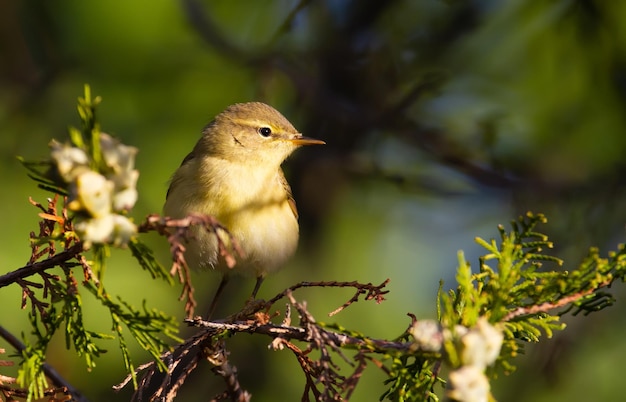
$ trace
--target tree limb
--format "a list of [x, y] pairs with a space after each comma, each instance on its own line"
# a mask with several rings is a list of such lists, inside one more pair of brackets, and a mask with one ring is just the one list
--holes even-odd
[[24, 266], [16, 270], [0, 276], [0, 288], [4, 287], [16, 282], [17, 280], [25, 278], [41, 272], [47, 269], [52, 268], [71, 259], [76, 257], [79, 253], [83, 251], [83, 247], [81, 243], [77, 243], [66, 250], [55, 255], [45, 260]]

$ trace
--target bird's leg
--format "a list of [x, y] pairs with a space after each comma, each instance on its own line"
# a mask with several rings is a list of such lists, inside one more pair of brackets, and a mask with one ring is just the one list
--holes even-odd
[[238, 312], [231, 316], [226, 319], [227, 322], [233, 322], [252, 319], [259, 320], [259, 316], [258, 318], [256, 314], [265, 308], [265, 301], [261, 299], [255, 299], [257, 293], [264, 279], [263, 274], [257, 277], [255, 286], [251, 295], [246, 301], [242, 309]]
[[259, 275], [256, 279], [256, 283], [251, 295], [251, 299], [255, 299], [258, 291], [265, 278], [263, 275]]
[[256, 283], [251, 295], [246, 302], [242, 310], [239, 312], [236, 320], [244, 319], [245, 320], [255, 317], [254, 319], [260, 318], [255, 315], [265, 307], [265, 301], [261, 299], [256, 299], [256, 295], [264, 279], [264, 275], [259, 275], [256, 279]]
[[210, 320], [214, 312], [217, 305], [217, 301], [219, 298], [229, 280], [229, 275], [224, 274], [226, 275], [223, 275], [220, 283], [211, 302], [209, 310], [207, 314], [207, 320]]

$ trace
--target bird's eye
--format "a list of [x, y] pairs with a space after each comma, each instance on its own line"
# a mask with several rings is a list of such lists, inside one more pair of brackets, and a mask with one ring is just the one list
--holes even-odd
[[258, 130], [259, 134], [264, 137], [269, 137], [272, 133], [272, 132], [271, 128], [267, 127], [260, 127]]

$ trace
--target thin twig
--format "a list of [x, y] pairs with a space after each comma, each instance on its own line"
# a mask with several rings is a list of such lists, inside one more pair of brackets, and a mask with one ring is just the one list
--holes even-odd
[[266, 309], [268, 309], [275, 303], [283, 298], [287, 297], [288, 294], [297, 289], [307, 287], [352, 287], [357, 289], [355, 295], [340, 307], [329, 313], [329, 316], [335, 315], [353, 303], [358, 301], [359, 295], [366, 294], [365, 300], [375, 299], [377, 303], [381, 303], [384, 299], [384, 295], [390, 292], [387, 290], [383, 290], [390, 281], [390, 279], [387, 279], [379, 285], [374, 285], [371, 283], [364, 284], [356, 281], [344, 282], [339, 281], [301, 282], [286, 289], [266, 302]]
[[76, 243], [68, 249], [42, 261], [27, 265], [16, 270], [0, 276], [0, 288], [4, 287], [16, 282], [18, 279], [22, 279], [41, 272], [47, 269], [52, 268], [77, 257], [83, 250], [82, 243]]
[[[43, 363], [42, 368], [46, 376], [51, 379], [56, 387], [65, 389], [64, 393], [68, 394], [69, 393], [75, 401], [82, 402], [88, 402], [89, 400], [76, 389], [67, 381], [51, 366], [47, 363]], [[4, 339], [20, 353], [27, 348], [25, 345], [11, 333], [0, 325], [0, 336]], [[54, 390], [49, 392], [58, 393], [58, 390]]]
[[512, 310], [503, 318], [504, 322], [510, 321], [515, 318], [521, 316], [542, 313], [558, 308], [563, 307], [568, 304], [573, 303], [593, 293], [599, 289], [609, 285], [610, 281], [598, 285], [594, 288], [585, 290], [568, 296], [564, 296], [555, 302], [547, 302], [537, 305], [533, 305], [526, 307], [519, 307]]
[[[305, 328], [299, 327], [279, 325], [271, 323], [260, 325], [249, 321], [245, 321], [228, 323], [224, 322], [206, 321], [198, 318], [184, 320], [188, 324], [196, 327], [207, 328], [217, 331], [223, 331], [238, 332], [254, 334], [261, 334], [276, 338], [290, 339], [304, 341], [309, 341], [311, 335]], [[349, 346], [355, 349], [362, 349], [378, 353], [382, 353], [392, 351], [404, 351], [415, 350], [415, 345], [409, 342], [399, 342], [363, 337], [356, 337], [332, 331], [319, 327], [319, 330], [324, 332], [327, 342], [339, 347]]]

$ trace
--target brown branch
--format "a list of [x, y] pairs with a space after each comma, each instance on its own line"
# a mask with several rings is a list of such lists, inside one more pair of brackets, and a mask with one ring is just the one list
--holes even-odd
[[[204, 331], [194, 335], [179, 345], [171, 351], [167, 351], [160, 356], [160, 360], [166, 365], [167, 370], [158, 384], [153, 384], [153, 380], [160, 371], [155, 361], [139, 366], [134, 373], [130, 374], [120, 383], [112, 387], [115, 391], [119, 391], [132, 381], [135, 375], [143, 372], [144, 374], [140, 380], [137, 389], [133, 395], [132, 401], [144, 401], [144, 390], [156, 388], [153, 393], [148, 399], [153, 400], [160, 398], [167, 401], [167, 395], [175, 395], [182, 383], [180, 378], [175, 378], [176, 371], [180, 366], [184, 376], [183, 381], [191, 371], [195, 368], [197, 356], [199, 355], [199, 347], [206, 339], [210, 339], [216, 333], [211, 331]], [[190, 360], [186, 360], [188, 356], [192, 356]]]
[[375, 299], [377, 303], [381, 303], [384, 299], [384, 295], [388, 293], [388, 290], [383, 290], [390, 280], [387, 279], [379, 285], [374, 285], [371, 283], [363, 284], [356, 281], [347, 282], [333, 281], [307, 282], [301, 282], [286, 289], [266, 302], [265, 306], [267, 310], [278, 301], [288, 296], [292, 291], [300, 288], [309, 287], [352, 287], [358, 289], [354, 296], [340, 307], [329, 313], [329, 316], [335, 315], [353, 303], [358, 301], [359, 295], [366, 294], [365, 300], [370, 300]]
[[192, 356], [191, 360], [185, 365], [181, 371], [181, 373], [171, 387], [168, 393], [167, 392], [166, 400], [173, 400], [177, 394], [179, 389], [184, 383], [188, 377], [198, 365], [201, 355], [197, 354]]
[[41, 272], [47, 269], [52, 268], [70, 260], [73, 258], [78, 258], [78, 256], [83, 250], [82, 243], [76, 243], [68, 249], [53, 256], [45, 260], [27, 265], [16, 270], [0, 276], [0, 288], [4, 287], [16, 282], [18, 279], [22, 279]]
[[310, 350], [303, 351], [292, 343], [281, 338], [275, 338], [280, 340], [280, 350], [284, 347], [292, 351], [297, 360], [300, 365], [302, 370], [305, 375], [306, 384], [303, 392], [302, 401], [310, 401], [308, 394], [312, 391], [315, 401], [322, 400], [322, 393], [317, 389], [316, 385], [318, 374], [319, 374], [315, 368], [315, 364], [307, 355]]
[[[0, 391], [5, 398], [1, 400], [10, 401], [18, 401], [14, 398], [19, 398], [28, 399], [29, 394], [27, 389], [19, 388], [13, 388], [9, 385], [10, 381], [6, 381], [6, 379], [11, 377], [0, 376], [0, 379], [3, 383], [0, 383]], [[63, 387], [58, 388], [53, 388], [45, 390], [44, 389], [43, 396], [49, 398], [47, 401], [52, 402], [59, 402], [74, 401], [70, 395], [69, 397], [67, 390]]]
[[[219, 376], [223, 378], [227, 387], [225, 394], [233, 401], [240, 402], [249, 402], [251, 398], [251, 394], [241, 387], [238, 379], [236, 367], [231, 365], [227, 358], [228, 353], [225, 348], [225, 344], [222, 340], [215, 342], [212, 341], [203, 347], [203, 354], [207, 357], [205, 358], [216, 366], [210, 370]], [[214, 399], [221, 397], [217, 396]]]
[[610, 281], [601, 284], [594, 288], [588, 289], [562, 298], [554, 302], [547, 302], [537, 305], [533, 305], [525, 307], [519, 307], [512, 310], [502, 319], [506, 322], [520, 316], [542, 313], [558, 308], [563, 307], [568, 304], [573, 303], [593, 293], [599, 289], [609, 285]]
[[31, 315], [36, 316], [38, 310], [40, 317], [44, 317], [48, 314], [46, 311], [50, 304], [42, 301], [37, 298], [34, 291], [29, 287], [39, 288], [43, 288], [43, 285], [21, 279], [17, 279], [17, 283], [22, 287], [22, 297], [21, 308], [23, 309], [27, 306], [27, 301], [30, 300], [31, 306]]
[[[330, 339], [329, 333], [317, 325], [313, 316], [308, 312], [305, 302], [301, 303], [297, 302], [290, 291], [286, 294], [291, 304], [295, 307], [301, 317], [300, 325], [306, 329], [309, 335], [309, 350], [317, 349], [320, 353], [320, 357], [318, 361], [314, 361], [309, 359], [308, 364], [315, 375], [316, 382], [323, 386], [322, 400], [341, 400], [342, 390], [345, 390], [345, 377], [339, 374], [339, 368], [333, 361], [330, 352], [331, 350], [335, 352], [351, 365], [351, 362], [345, 356], [338, 345]], [[316, 384], [312, 384], [308, 388], [313, 392], [316, 400], [320, 400], [318, 393], [314, 391]], [[308, 398], [306, 392], [302, 399]]]
[[369, 360], [364, 353], [358, 353], [355, 359], [358, 363], [355, 368], [353, 374], [344, 381], [344, 386], [346, 390], [346, 400], [349, 400], [357, 385], [364, 371], [367, 366], [367, 360]]
[[[56, 244], [50, 237], [54, 230], [56, 223], [63, 229], [72, 228], [67, 217], [67, 211], [65, 207], [62, 208], [62, 216], [58, 215], [57, 211], [58, 193], [52, 198], [48, 200], [48, 207], [46, 208], [40, 203], [29, 197], [29, 203], [44, 212], [38, 214], [42, 219], [39, 223], [39, 236], [32, 232], [30, 233], [32, 253], [29, 263], [33, 263], [40, 259], [46, 252], [50, 258], [56, 254]], [[41, 246], [40, 240], [48, 238], [47, 245], [43, 250], [38, 250]], [[68, 201], [65, 197], [63, 201]], [[67, 247], [70, 244], [66, 243]]]
[[[67, 381], [51, 366], [47, 363], [43, 363], [42, 368], [47, 378], [48, 378], [52, 381], [56, 388], [45, 391], [45, 396], [53, 396], [60, 393], [71, 395], [74, 401], [83, 402], [88, 402], [88, 399], [76, 389]], [[0, 325], [0, 336], [4, 339], [21, 354], [22, 351], [26, 349], [25, 345], [10, 332]], [[24, 389], [25, 395], [22, 396], [24, 397], [28, 396], [28, 391]]]
[[[153, 361], [137, 368], [134, 374], [144, 373], [132, 398], [133, 401], [154, 400], [173, 401], [178, 391], [193, 370], [195, 370], [202, 359], [206, 360], [213, 366], [211, 370], [216, 374], [224, 379], [227, 389], [221, 394], [212, 399], [217, 400], [227, 398], [240, 402], [246, 402], [250, 400], [250, 394], [242, 388], [238, 381], [236, 368], [229, 363], [227, 358], [228, 354], [224, 346], [224, 341], [214, 339], [220, 332], [209, 329], [194, 335], [171, 351], [164, 353], [160, 359], [167, 365], [167, 372], [158, 380], [158, 384], [153, 384], [154, 380], [158, 375], [159, 371], [157, 364]], [[132, 380], [133, 375], [129, 375], [120, 383], [112, 388], [118, 392]], [[153, 389], [156, 385], [156, 389], [148, 398], [143, 392], [148, 389]]]
[[358, 301], [360, 295], [366, 294], [365, 300], [370, 300], [375, 298], [377, 303], [381, 303], [384, 299], [384, 295], [390, 291], [382, 291], [380, 290], [389, 283], [390, 279], [386, 279], [381, 285], [374, 286], [369, 283], [366, 285], [357, 287], [357, 290], [353, 297], [338, 308], [327, 315], [333, 316], [344, 310], [346, 308], [353, 303]]
[[[220, 332], [225, 331], [267, 335], [273, 338], [280, 338], [289, 340], [310, 341], [311, 334], [307, 329], [300, 327], [280, 325], [271, 323], [260, 325], [256, 323], [248, 321], [232, 322], [233, 323], [210, 321], [206, 321], [200, 318], [185, 319], [185, 322], [192, 326], [209, 329]], [[361, 338], [335, 332], [318, 326], [319, 330], [324, 332], [324, 336], [328, 343], [338, 347], [350, 347], [356, 349], [369, 351], [377, 353], [384, 353], [392, 351], [398, 351], [403, 352], [415, 350], [415, 345], [409, 342], [399, 342], [383, 340], [365, 337]]]

